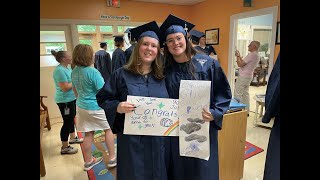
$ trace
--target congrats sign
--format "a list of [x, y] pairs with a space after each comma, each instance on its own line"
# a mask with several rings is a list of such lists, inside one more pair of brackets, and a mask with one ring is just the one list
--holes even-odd
[[127, 101], [133, 103], [136, 107], [134, 111], [129, 113], [125, 113], [124, 134], [141, 135], [166, 136], [178, 136], [178, 128], [179, 124], [177, 111], [178, 109], [178, 99], [157, 98], [151, 97], [133, 96], [127, 95]]

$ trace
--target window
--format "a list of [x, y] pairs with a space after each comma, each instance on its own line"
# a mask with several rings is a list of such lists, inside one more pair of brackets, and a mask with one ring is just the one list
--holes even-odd
[[100, 26], [100, 32], [106, 32], [113, 33], [113, 26]]
[[79, 32], [96, 32], [96, 26], [94, 25], [77, 25], [78, 31]]
[[60, 51], [67, 51], [67, 49], [65, 35], [64, 31], [40, 31], [40, 56], [52, 55], [51, 54], [51, 50]]

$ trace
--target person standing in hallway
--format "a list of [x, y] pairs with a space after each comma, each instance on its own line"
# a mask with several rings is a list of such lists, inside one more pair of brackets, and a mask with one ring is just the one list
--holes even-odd
[[114, 142], [114, 137], [106, 117], [104, 110], [99, 107], [97, 103], [96, 97], [96, 93], [103, 87], [104, 81], [102, 76], [100, 72], [91, 66], [93, 63], [93, 55], [94, 53], [92, 48], [90, 45], [82, 44], [78, 44], [73, 51], [73, 62], [76, 66], [73, 70], [71, 75], [74, 86], [73, 89], [77, 98], [77, 106], [78, 120], [76, 124], [78, 131], [86, 133], [85, 134], [83, 145], [84, 153], [84, 170], [88, 171], [94, 166], [102, 161], [101, 157], [96, 158], [92, 156], [92, 152], [91, 148], [93, 141], [94, 136], [94, 132], [98, 130], [103, 130], [105, 133], [105, 141], [109, 154], [110, 159], [107, 165], [109, 167], [116, 167], [116, 160]]
[[156, 22], [152, 22], [142, 25], [130, 30], [132, 37], [138, 41], [130, 58], [129, 63], [113, 72], [111, 78], [97, 94], [98, 105], [106, 111], [108, 121], [112, 129], [117, 135], [117, 154], [118, 160], [117, 173], [117, 180], [167, 180], [166, 152], [166, 145], [169, 141], [168, 137], [158, 136], [136, 135], [123, 134], [124, 129], [125, 113], [132, 112], [135, 108], [135, 104], [126, 101], [128, 95], [149, 97], [168, 98], [168, 94], [165, 85], [162, 62], [160, 55], [161, 36], [159, 28]]
[[248, 110], [248, 116], [249, 114], [250, 108], [250, 104], [249, 87], [252, 80], [254, 71], [258, 64], [260, 59], [258, 52], [257, 52], [260, 46], [260, 42], [258, 41], [252, 41], [248, 46], [248, 48], [249, 54], [244, 58], [241, 57], [239, 51], [237, 50], [235, 51], [236, 61], [236, 62], [239, 67], [239, 75], [236, 81], [235, 85], [234, 94], [234, 98], [235, 98], [240, 101], [240, 103], [246, 104], [246, 110]]
[[100, 42], [100, 50], [95, 53], [95, 59], [94, 66], [101, 74], [105, 82], [107, 81], [110, 76], [112, 72], [112, 63], [110, 55], [107, 51], [106, 53], [107, 47], [107, 43], [105, 42]]
[[217, 54], [214, 48], [212, 48], [214, 47], [210, 45], [206, 45], [205, 36], [205, 35], [206, 34], [202, 33], [203, 34], [199, 39], [199, 46], [197, 46], [194, 48], [200, 51], [202, 51], [206, 54], [210, 56], [217, 55]]
[[280, 180], [280, 51], [278, 57], [276, 61], [270, 76], [267, 88], [265, 99], [265, 106], [266, 110], [262, 120], [263, 123], [269, 123], [272, 117], [274, 119], [274, 123], [270, 134], [269, 141], [266, 158], [264, 173], [264, 180]]
[[115, 46], [117, 47], [114, 51], [112, 55], [112, 72], [113, 72], [119, 68], [126, 64], [126, 58], [125, 53], [122, 49], [123, 46], [124, 48], [124, 41], [123, 36], [114, 36], [115, 38], [114, 37]]
[[198, 50], [199, 52], [203, 52], [203, 51], [201, 48], [200, 51], [197, 49], [194, 47], [196, 47], [200, 46], [199, 45], [199, 41], [200, 37], [204, 35], [205, 34], [201, 32], [194, 29], [193, 29], [191, 30], [190, 30], [189, 34], [190, 34], [189, 38], [192, 45], [192, 47], [193, 47], [196, 49], [194, 50]]
[[[62, 155], [67, 154], [74, 154], [78, 152], [78, 149], [71, 146], [68, 144], [82, 143], [84, 139], [80, 139], [76, 136], [74, 124], [74, 120], [76, 113], [76, 98], [72, 90], [71, 75], [71, 68], [67, 66], [72, 63], [72, 59], [71, 54], [65, 51], [59, 51], [57, 52], [52, 49], [51, 53], [59, 64], [55, 69], [53, 73], [53, 77], [55, 85], [56, 90], [55, 95], [55, 101], [59, 108], [63, 120], [63, 124], [60, 131], [60, 137], [62, 144], [61, 150], [60, 152]], [[70, 139], [68, 143], [68, 141], [70, 135]]]

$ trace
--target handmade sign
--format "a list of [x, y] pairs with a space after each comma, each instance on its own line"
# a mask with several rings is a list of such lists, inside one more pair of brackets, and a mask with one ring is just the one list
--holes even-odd
[[203, 108], [209, 110], [210, 97], [210, 93], [211, 81], [181, 80], [179, 94], [179, 107], [178, 111], [179, 117], [179, 142], [180, 156], [193, 157], [208, 160], [210, 156], [209, 131], [209, 122], [204, 121], [202, 118], [202, 114]]
[[178, 136], [178, 128], [179, 124], [177, 111], [178, 109], [178, 99], [159, 98], [149, 97], [136, 96], [132, 96], [128, 95], [127, 97], [127, 101], [133, 103], [136, 107], [134, 111], [129, 113], [125, 113], [124, 134], [141, 135], [167, 136]]

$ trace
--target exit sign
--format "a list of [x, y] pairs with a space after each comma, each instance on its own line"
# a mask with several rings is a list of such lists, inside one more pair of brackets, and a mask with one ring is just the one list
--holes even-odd
[[252, 0], [244, 0], [244, 2], [243, 6], [246, 7], [252, 7]]

